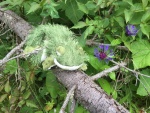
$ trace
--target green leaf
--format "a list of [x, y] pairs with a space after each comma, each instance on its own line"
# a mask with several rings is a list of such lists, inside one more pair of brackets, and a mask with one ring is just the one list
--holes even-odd
[[32, 2], [31, 6], [28, 12], [26, 13], [28, 14], [34, 12], [40, 8], [40, 4], [36, 3], [37, 2]]
[[0, 6], [4, 6], [5, 5], [10, 4], [10, 2], [6, 0], [6, 1], [1, 2], [0, 5]]
[[133, 14], [132, 17], [129, 22], [131, 23], [129, 24], [141, 24], [141, 20], [144, 13], [143, 11], [139, 12], [133, 12], [132, 10]]
[[30, 100], [26, 100], [26, 105], [29, 107], [34, 108], [38, 108], [37, 104], [35, 103], [33, 102], [35, 101]]
[[115, 46], [121, 43], [122, 42], [121, 39], [115, 39], [111, 41], [111, 45], [114, 46]]
[[[150, 75], [149, 77], [141, 76], [140, 77], [140, 82], [139, 86], [137, 90], [137, 94], [141, 96], [148, 96], [150, 93], [150, 77], [149, 79]], [[149, 75], [150, 73], [150, 69], [146, 69], [141, 72], [144, 74]]]
[[129, 22], [133, 14], [133, 12], [129, 10], [125, 9], [124, 12], [126, 22], [127, 24], [128, 20]]
[[34, 113], [43, 113], [43, 111], [37, 111]]
[[102, 27], [105, 28], [109, 25], [109, 20], [110, 19], [106, 18], [102, 21]]
[[112, 89], [111, 86], [108, 81], [102, 78], [98, 79], [98, 82], [104, 91], [109, 95], [110, 95]]
[[85, 30], [83, 36], [84, 34], [84, 39], [86, 39], [88, 35], [92, 34], [95, 28], [94, 26], [90, 26]]
[[144, 24], [140, 24], [141, 30], [143, 33], [144, 34], [149, 38], [150, 29], [150, 25]]
[[59, 87], [60, 87], [58, 82], [57, 81], [56, 76], [50, 72], [46, 74], [46, 87], [52, 98], [57, 98], [58, 94], [60, 90]]
[[78, 10], [78, 8], [77, 4], [75, 0], [67, 0], [65, 12], [66, 16], [75, 24], [83, 17], [84, 13], [82, 11]]
[[59, 16], [58, 12], [55, 8], [55, 6], [58, 4], [48, 4], [44, 5], [44, 6], [42, 10], [42, 13], [40, 15], [44, 17], [51, 16], [53, 18], [59, 18]]
[[82, 28], [88, 25], [84, 22], [82, 21], [80, 21], [71, 28], [73, 29], [77, 29]]
[[140, 41], [136, 41], [131, 44], [131, 49], [130, 47], [132, 54], [133, 62], [135, 70], [136, 69], [143, 68], [149, 66], [150, 66], [150, 43], [148, 41], [144, 40], [138, 40]]
[[99, 61], [98, 58], [95, 57], [91, 55], [89, 55], [89, 62], [96, 70], [100, 70], [103, 64], [101, 64], [103, 63]]
[[32, 91], [28, 90], [23, 94], [23, 99], [28, 99], [31, 94], [31, 92]]
[[148, 4], [148, 0], [142, 0], [143, 7], [145, 8]]
[[9, 82], [10, 81], [7, 81], [4, 88], [5, 90], [5, 92], [9, 93], [11, 89]]
[[4, 94], [0, 96], [0, 103], [3, 102], [3, 99], [4, 101], [7, 96], [7, 94]]
[[80, 10], [86, 14], [88, 14], [88, 9], [85, 4], [78, 2], [77, 3], [79, 10]]
[[93, 1], [89, 1], [85, 4], [88, 9], [88, 10], [92, 10], [96, 9], [96, 5], [97, 4], [93, 3]]
[[17, 69], [18, 69], [17, 65], [16, 60], [11, 60], [8, 62], [7, 63], [5, 67], [4, 72], [5, 74], [9, 73], [12, 74], [16, 73]]
[[114, 18], [122, 28], [123, 26], [124, 28], [124, 19], [121, 17], [116, 17]]
[[116, 80], [116, 76], [115, 72], [111, 72], [110, 74], [109, 72], [109, 76], [112, 80]]
[[150, 15], [148, 10], [142, 17], [141, 22], [146, 22], [150, 20]]

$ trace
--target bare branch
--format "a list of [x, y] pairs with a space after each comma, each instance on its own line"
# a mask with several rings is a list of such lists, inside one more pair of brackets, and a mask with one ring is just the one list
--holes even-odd
[[21, 54], [16, 56], [9, 59], [4, 60], [4, 62], [2, 59], [2, 63], [0, 59], [0, 66], [11, 60], [18, 58], [29, 56], [33, 54], [36, 54], [43, 49], [39, 48], [37, 49], [36, 49], [33, 51], [25, 54]]
[[74, 91], [76, 87], [76, 85], [74, 85], [70, 90], [68, 93], [66, 98], [61, 108], [59, 113], [65, 113], [65, 109], [68, 103], [70, 98], [71, 98], [73, 97], [70, 97], [74, 95]]
[[[88, 46], [95, 45], [106, 45], [113, 46], [110, 44], [99, 43], [92, 40], [87, 40], [86, 43], [86, 45], [90, 45]], [[116, 45], [117, 49], [126, 50], [124, 51], [129, 51], [127, 47], [123, 46], [117, 46]]]
[[120, 63], [120, 64], [105, 70], [91, 77], [92, 80], [96, 80], [102, 77], [107, 75], [109, 73], [119, 69], [121, 66], [125, 66], [126, 64], [127, 63], [124, 62]]
[[146, 75], [141, 73], [134, 70], [130, 69], [123, 65], [121, 65], [113, 60], [110, 61], [117, 65], [119, 65], [119, 66], [124, 68], [129, 71], [137, 75], [140, 75], [150, 78], [150, 75]]
[[22, 41], [19, 45], [14, 48], [1, 60], [0, 61], [0, 66], [1, 66], [6, 62], [7, 62], [8, 59], [17, 51], [25, 44], [26, 40]]

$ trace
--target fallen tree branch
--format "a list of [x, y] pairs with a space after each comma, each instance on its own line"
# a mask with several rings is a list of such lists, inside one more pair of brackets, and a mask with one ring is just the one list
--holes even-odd
[[[92, 113], [129, 113], [129, 111], [125, 108], [122, 106], [112, 98], [109, 97], [98, 85], [94, 83], [92, 79], [84, 73], [79, 71], [65, 71], [60, 69], [57, 69], [53, 70], [54, 73], [58, 79], [63, 85], [69, 89], [70, 89], [75, 85], [76, 85], [76, 89], [74, 93], [75, 93], [75, 97], [78, 101], [80, 103], [87, 109]], [[32, 27], [26, 22], [21, 18], [11, 11], [2, 11], [1, 7], [0, 9], [0, 20], [4, 22], [12, 29], [13, 29], [16, 34], [23, 40], [25, 39]]]
[[125, 64], [127, 63], [123, 62], [121, 63], [120, 64], [105, 70], [91, 77], [92, 80], [96, 80], [102, 77], [107, 75], [109, 73], [119, 69], [121, 64], [121, 66], [127, 65]]

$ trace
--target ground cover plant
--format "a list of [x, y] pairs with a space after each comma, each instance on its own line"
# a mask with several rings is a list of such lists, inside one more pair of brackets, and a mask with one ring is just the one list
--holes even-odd
[[[59, 25], [64, 26], [70, 30], [74, 35], [75, 40], [72, 41], [79, 44], [78, 49], [84, 53], [79, 64], [84, 62], [83, 68], [76, 69], [80, 71], [82, 70], [98, 85], [102, 88], [109, 97], [114, 99], [127, 109], [128, 109], [130, 113], [137, 113], [150, 112], [150, 41], [149, 37], [150, 33], [150, 1], [148, 0], [1, 0], [0, 5], [0, 11], [3, 15], [4, 11], [10, 10], [16, 13], [30, 24], [32, 25], [33, 30], [39, 28], [39, 24], [44, 27], [48, 25]], [[45, 62], [35, 63], [35, 57], [27, 56], [23, 55], [34, 52], [40, 45], [42, 48], [46, 39], [40, 39], [44, 41], [38, 45], [38, 47], [29, 47], [31, 50], [25, 48], [31, 44], [26, 44], [10, 58], [5, 60], [7, 54], [14, 48], [19, 45], [22, 40], [13, 30], [12, 28], [3, 21], [4, 15], [0, 17], [1, 22], [0, 25], [0, 112], [9, 113], [17, 113], [15, 112], [24, 113], [50, 113], [59, 112], [67, 95], [69, 90], [60, 83], [51, 69], [47, 69], [54, 64], [48, 64], [48, 67], [46, 61], [53, 61], [50, 56]], [[90, 113], [86, 108], [77, 101], [74, 107], [74, 113]], [[67, 47], [72, 48], [78, 46], [76, 44], [72, 44], [60, 46], [56, 48], [57, 52], [63, 54]], [[73, 97], [64, 109], [68, 113], [72, 107]], [[108, 70], [114, 66], [119, 66], [116, 70], [106, 72], [103, 70]], [[58, 56], [59, 60], [66, 65], [65, 57], [62, 58]], [[68, 58], [72, 57], [77, 58], [73, 55], [81, 56], [76, 53], [66, 57]], [[96, 74], [100, 73], [103, 72], [102, 76], [97, 77]], [[33, 41], [32, 45], [36, 44], [37, 41]], [[46, 48], [50, 47], [53, 43], [49, 46], [44, 46]], [[54, 49], [53, 49], [48, 54], [49, 56]], [[120, 65], [121, 61], [125, 65]], [[84, 55], [86, 56], [86, 61], [84, 56]], [[69, 63], [70, 66], [74, 66]], [[52, 56], [57, 55], [58, 53]], [[40, 55], [42, 55], [41, 51]]]

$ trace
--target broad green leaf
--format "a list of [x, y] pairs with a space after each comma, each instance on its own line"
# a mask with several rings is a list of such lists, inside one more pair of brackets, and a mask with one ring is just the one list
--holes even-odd
[[[150, 76], [149, 77], [141, 76], [140, 77], [140, 81], [138, 82], [140, 82], [139, 86], [137, 90], [137, 94], [141, 96], [148, 96], [150, 93], [150, 77], [149, 79]], [[147, 70], [143, 70], [142, 73], [148, 75], [150, 75], [150, 70], [150, 69], [145, 69]]]
[[25, 104], [25, 100], [21, 100], [18, 104], [19, 107], [23, 107], [21, 106]]
[[46, 87], [52, 98], [57, 98], [58, 94], [60, 90], [59, 87], [60, 87], [58, 82], [57, 81], [56, 76], [54, 75], [50, 72], [46, 74]]
[[37, 104], [33, 102], [35, 101], [32, 100], [26, 100], [26, 105], [29, 107], [34, 108], [38, 108]]
[[109, 20], [110, 19], [106, 18], [102, 21], [102, 27], [105, 28], [109, 25]]
[[23, 94], [23, 99], [28, 99], [31, 94], [31, 92], [32, 91], [28, 90]]
[[77, 3], [79, 10], [80, 10], [86, 14], [88, 14], [88, 9], [85, 4], [78, 2]]
[[92, 34], [94, 30], [95, 27], [93, 26], [89, 26], [84, 32], [84, 39], [86, 39], [88, 35]]
[[4, 101], [7, 96], [7, 94], [4, 94], [0, 96], [0, 103], [3, 102], [3, 99]]
[[124, 12], [126, 22], [127, 24], [128, 20], [129, 22], [133, 14], [133, 12], [129, 10], [125, 9]]
[[96, 4], [91, 1], [89, 1], [85, 4], [88, 9], [88, 10], [92, 10], [96, 9]]
[[4, 73], [8, 74], [7, 73], [13, 74], [16, 73], [16, 72], [18, 68], [16, 61], [17, 60], [11, 60], [8, 62], [7, 63], [5, 67], [4, 72]]
[[146, 22], [150, 20], [150, 13], [149, 15], [150, 12], [148, 10], [142, 17], [141, 21], [144, 22]]
[[114, 46], [115, 46], [121, 43], [122, 41], [119, 39], [113, 39], [115, 40], [111, 41], [111, 45]]
[[32, 2], [31, 6], [28, 12], [26, 13], [28, 14], [34, 12], [40, 8], [40, 4], [36, 3], [37, 2]]
[[103, 0], [98, 0], [97, 2], [97, 6], [98, 5], [102, 4]]
[[144, 24], [140, 24], [141, 30], [143, 33], [144, 34], [149, 38], [150, 29], [150, 25]]
[[131, 11], [133, 12], [133, 13], [132, 17], [129, 22], [131, 24], [141, 24], [141, 20], [144, 13], [144, 11], [138, 12]]
[[133, 5], [132, 0], [124, 0], [122, 1], [126, 2], [132, 6]]
[[142, 0], [143, 7], [145, 8], [148, 4], [148, 0]]
[[118, 23], [121, 27], [124, 27], [124, 19], [121, 17], [114, 17], [114, 18]]
[[109, 76], [112, 80], [116, 80], [116, 76], [115, 72], [111, 72], [110, 74], [109, 72]]
[[98, 79], [98, 82], [104, 91], [109, 95], [110, 95], [112, 89], [111, 86], [108, 81], [102, 78]]
[[144, 40], [138, 40], [140, 41], [136, 41], [131, 44], [131, 49], [130, 47], [132, 54], [133, 61], [134, 67], [134, 69], [138, 69], [143, 68], [149, 66], [150, 66], [150, 43], [148, 41]]
[[131, 7], [131, 11], [137, 12], [141, 12], [144, 11], [143, 6], [142, 8], [142, 3], [136, 3]]
[[71, 28], [73, 29], [77, 29], [82, 28], [88, 25], [84, 22], [82, 21], [80, 21]]
[[84, 13], [82, 11], [78, 10], [78, 8], [77, 4], [75, 0], [67, 0], [65, 12], [65, 15], [75, 24], [83, 17]]
[[100, 70], [103, 64], [101, 64], [103, 63], [99, 61], [98, 58], [95, 57], [91, 55], [89, 55], [89, 62], [96, 70]]
[[6, 1], [1, 2], [0, 5], [0, 6], [4, 6], [5, 5], [10, 4], [10, 2], [6, 0]]
[[11, 89], [9, 82], [10, 81], [7, 81], [4, 88], [5, 90], [5, 92], [9, 93]]

